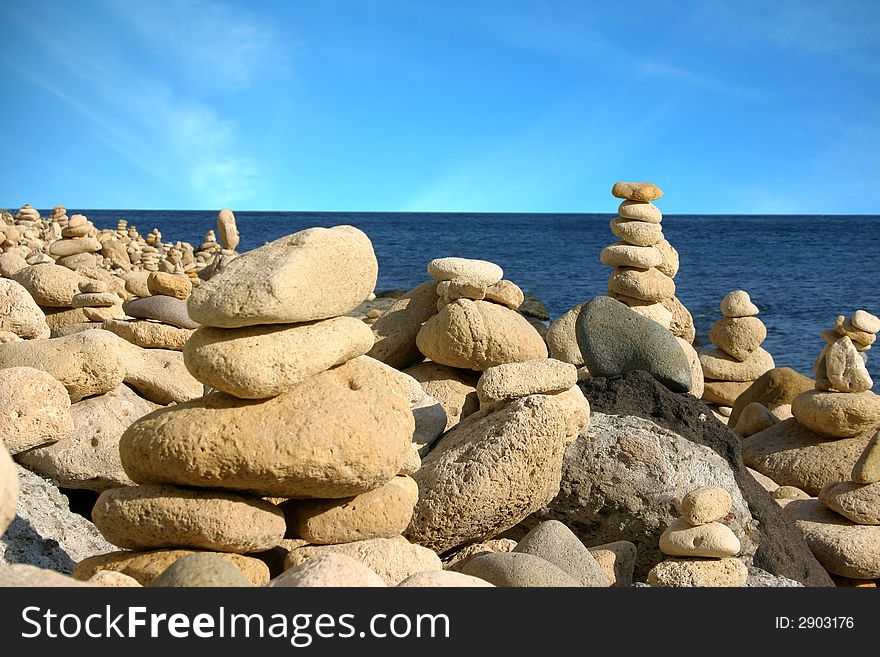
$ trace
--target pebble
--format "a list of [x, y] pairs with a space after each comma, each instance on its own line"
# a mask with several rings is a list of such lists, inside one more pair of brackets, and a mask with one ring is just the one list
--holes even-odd
[[852, 480], [859, 483], [867, 484], [880, 482], [880, 431], [877, 431], [870, 440], [854, 466], [852, 472]]
[[102, 328], [137, 346], [144, 348], [150, 348], [167, 349], [177, 351], [182, 351], [187, 341], [195, 331], [151, 321], [143, 320], [130, 320], [108, 319], [102, 323]]
[[798, 394], [813, 389], [814, 383], [810, 378], [790, 368], [784, 367], [772, 369], [758, 377], [747, 390], [738, 397], [733, 409], [731, 420], [734, 426], [744, 408], [753, 402], [758, 402], [766, 407], [781, 419], [786, 419], [779, 415], [780, 407], [789, 406]]
[[751, 402], [742, 409], [733, 428], [736, 432], [745, 437], [749, 436], [769, 428], [780, 421], [771, 411], [761, 404], [757, 402]]
[[880, 318], [863, 310], [856, 310], [851, 319], [851, 323], [854, 328], [860, 331], [877, 334], [880, 333]]
[[514, 310], [519, 308], [524, 303], [524, 294], [520, 287], [511, 281], [507, 280], [502, 280], [486, 289], [485, 300], [504, 305]]
[[876, 340], [876, 334], [859, 330], [854, 327], [849, 319], [842, 315], [837, 317], [834, 329], [838, 336], [843, 336], [850, 337], [859, 350], [867, 350]]
[[420, 362], [424, 359], [416, 344], [416, 338], [423, 324], [436, 313], [438, 298], [436, 291], [437, 281], [432, 279], [407, 292], [402, 298], [394, 302], [371, 326], [376, 341], [367, 355], [398, 369], [405, 369]]
[[197, 329], [200, 325], [188, 316], [186, 301], [166, 296], [148, 296], [144, 298], [130, 299], [124, 303], [122, 309], [129, 316], [140, 319], [150, 319], [184, 329]]
[[70, 414], [70, 400], [66, 388], [48, 372], [28, 367], [11, 367], [0, 370], [0, 442], [13, 454], [56, 442], [73, 431], [73, 421]]
[[801, 489], [794, 486], [781, 486], [772, 491], [771, 496], [775, 499], [811, 499], [810, 495]]
[[13, 280], [0, 279], [0, 330], [11, 332], [24, 339], [41, 339], [48, 338], [50, 334], [50, 329], [43, 312], [25, 288], [19, 283]]
[[682, 519], [693, 526], [701, 525], [722, 520], [732, 509], [732, 499], [730, 493], [723, 488], [716, 486], [703, 486], [692, 491], [684, 496], [681, 502], [680, 509]]
[[82, 237], [78, 239], [63, 239], [50, 243], [48, 250], [50, 255], [60, 258], [83, 253], [93, 253], [101, 250], [101, 243], [95, 238]]
[[605, 576], [608, 586], [624, 588], [632, 586], [637, 550], [636, 545], [628, 541], [623, 540], [591, 547], [590, 551]]
[[844, 393], [858, 393], [868, 391], [873, 387], [873, 381], [860, 354], [849, 337], [844, 336], [828, 346], [825, 352], [825, 373], [832, 389]]
[[645, 247], [632, 245], [625, 242], [620, 242], [604, 247], [600, 253], [600, 262], [605, 265], [613, 267], [632, 267], [645, 269], [661, 265], [663, 261], [660, 251], [652, 246]]
[[117, 305], [121, 305], [121, 300], [118, 295], [112, 292], [101, 292], [99, 293], [81, 293], [74, 295], [71, 301], [71, 306], [75, 308], [84, 308], [111, 307]]
[[714, 345], [739, 361], [745, 361], [759, 348], [766, 338], [768, 332], [763, 322], [756, 317], [743, 317], [741, 318], [724, 318], [715, 322], [711, 328], [709, 338]]
[[533, 394], [555, 394], [569, 389], [577, 384], [577, 371], [576, 366], [552, 359], [538, 359], [514, 363], [503, 364], [487, 369], [479, 379], [476, 390], [482, 406], [501, 400], [511, 400]]
[[680, 518], [674, 520], [660, 536], [659, 545], [661, 551], [670, 556], [723, 558], [736, 555], [741, 549], [740, 541], [728, 527], [718, 522], [709, 522], [695, 526]]
[[726, 381], [720, 381], [708, 380], [704, 382], [704, 390], [702, 398], [706, 403], [715, 404], [732, 407], [740, 395], [746, 391], [750, 386], [752, 382]]
[[79, 289], [81, 293], [101, 293], [109, 291], [108, 285], [104, 280], [85, 279], [79, 282]]
[[487, 287], [467, 282], [456, 280], [445, 280], [439, 282], [437, 286], [437, 294], [446, 304], [461, 298], [476, 300], [481, 300], [485, 298]]
[[220, 242], [224, 249], [235, 250], [240, 242], [240, 235], [237, 226], [235, 217], [232, 211], [227, 208], [219, 210], [216, 220]]
[[577, 367], [583, 366], [583, 358], [576, 339], [575, 326], [577, 318], [583, 307], [583, 303], [563, 314], [551, 323], [546, 336], [550, 358], [573, 364]]
[[39, 264], [22, 269], [13, 275], [11, 279], [23, 285], [39, 306], [69, 308], [74, 296], [79, 293], [79, 283], [82, 277], [77, 273], [65, 267], [54, 264]]

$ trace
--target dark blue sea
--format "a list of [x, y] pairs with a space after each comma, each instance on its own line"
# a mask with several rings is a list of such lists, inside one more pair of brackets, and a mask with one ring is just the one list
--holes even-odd
[[[676, 279], [677, 295], [695, 317], [698, 344], [705, 344], [710, 326], [720, 316], [719, 305], [724, 295], [735, 289], [748, 290], [769, 332], [764, 346], [774, 356], [777, 366], [788, 366], [812, 376], [812, 364], [823, 345], [819, 332], [832, 326], [837, 314], [849, 315], [859, 307], [880, 316], [880, 216], [721, 216], [665, 215], [663, 221], [664, 235], [680, 253], [681, 267]], [[506, 214], [235, 212], [242, 240], [238, 250], [249, 250], [280, 237], [312, 226], [355, 225], [371, 238], [380, 264], [377, 291], [410, 288], [427, 279], [426, 264], [435, 257], [454, 256], [487, 259], [503, 267], [505, 276], [545, 303], [552, 319], [587, 299], [605, 293], [610, 269], [599, 262], [600, 249], [616, 240], [609, 229], [610, 214]], [[136, 225], [143, 236], [157, 226], [166, 241], [184, 240], [198, 246], [215, 221], [215, 211], [68, 210], [68, 215], [81, 211], [100, 228], [114, 228], [121, 217]], [[869, 366], [880, 385], [880, 367]]]

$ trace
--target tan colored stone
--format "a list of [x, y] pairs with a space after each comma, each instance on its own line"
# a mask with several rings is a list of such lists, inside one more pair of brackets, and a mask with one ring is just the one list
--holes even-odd
[[667, 240], [664, 239], [653, 246], [660, 252], [662, 260], [661, 264], [657, 265], [657, 269], [662, 273], [672, 278], [676, 276], [680, 266], [679, 255], [677, 251]]
[[64, 333], [64, 328], [70, 325], [86, 323], [90, 321], [86, 314], [86, 309], [81, 308], [59, 309], [45, 308], [45, 320], [51, 331], [50, 337], [63, 337]]
[[404, 476], [412, 476], [421, 466], [421, 457], [419, 452], [420, 446], [413, 442], [412, 449], [408, 451], [397, 475]]
[[0, 345], [0, 369], [15, 366], [31, 367], [48, 372], [65, 386], [73, 403], [92, 395], [101, 394], [112, 390], [122, 382], [124, 371], [117, 352], [116, 337], [103, 331], [93, 330], [64, 337], [45, 340], [29, 340]]
[[271, 549], [285, 536], [285, 516], [279, 508], [261, 499], [214, 491], [197, 491], [167, 486], [139, 486], [105, 490], [99, 497], [92, 511], [92, 520], [108, 541], [124, 549], [141, 550], [187, 547], [224, 552], [245, 553]]
[[154, 403], [164, 405], [189, 401], [199, 398], [204, 395], [204, 385], [191, 376], [184, 363], [183, 354], [178, 351], [159, 349], [144, 349], [125, 342], [126, 348], [120, 351], [120, 357], [125, 371], [124, 382], [136, 390], [140, 396]]
[[696, 333], [694, 323], [690, 313], [677, 297], [661, 300], [661, 302], [672, 314], [672, 319], [669, 326], [670, 332], [677, 337], [681, 338], [690, 344], [694, 343]]
[[487, 369], [479, 379], [476, 390], [482, 407], [497, 401], [514, 399], [533, 394], [554, 394], [562, 392], [577, 385], [577, 368], [573, 365], [552, 359], [540, 359], [500, 365]]
[[730, 557], [718, 560], [706, 560], [672, 559], [659, 563], [648, 572], [648, 584], [653, 587], [745, 587], [748, 577], [748, 570], [741, 560], [734, 557]]
[[669, 329], [672, 322], [672, 312], [659, 301], [648, 301], [615, 293], [610, 293], [609, 296], [623, 303], [636, 313], [655, 321], [665, 328]]
[[79, 286], [80, 293], [103, 293], [108, 291], [108, 285], [105, 281], [87, 278], [80, 281]]
[[771, 496], [775, 499], [810, 499], [811, 497], [808, 493], [794, 486], [781, 486], [772, 491]]
[[499, 282], [503, 277], [503, 271], [501, 267], [488, 261], [454, 257], [436, 258], [428, 263], [427, 270], [429, 275], [439, 281], [457, 280], [463, 283], [470, 283], [479, 287], [489, 287]]
[[40, 264], [25, 268], [15, 273], [12, 278], [26, 289], [40, 306], [57, 307], [71, 307], [72, 298], [79, 292], [78, 284], [82, 277], [77, 273], [59, 265], [51, 264]]
[[235, 250], [241, 241], [234, 214], [230, 209], [224, 208], [219, 211], [216, 219], [218, 230], [218, 235], [220, 239], [220, 243], [224, 249]]
[[799, 423], [821, 434], [833, 437], [853, 437], [875, 429], [880, 425], [880, 396], [870, 391], [855, 393], [843, 393], [812, 390], [800, 394], [792, 401], [792, 412]]
[[588, 548], [605, 576], [609, 587], [632, 587], [635, 562], [637, 550], [636, 545], [628, 541], [623, 540]]
[[102, 570], [97, 572], [89, 579], [87, 583], [94, 586], [117, 588], [131, 588], [142, 587], [142, 585], [134, 578], [119, 572], [106, 570]]
[[294, 567], [287, 569], [268, 583], [266, 587], [386, 587], [387, 585], [381, 577], [361, 561], [345, 554], [332, 552], [312, 557]]
[[24, 258], [15, 253], [9, 252], [0, 253], [0, 277], [7, 278], [12, 278], [13, 275], [19, 271], [28, 267], [28, 264]]
[[366, 359], [357, 359], [305, 380], [281, 395], [264, 401], [241, 400], [224, 393], [212, 393], [200, 399], [157, 411], [135, 422], [124, 434], [120, 443], [120, 457], [128, 475], [138, 483], [178, 485], [252, 492], [262, 496], [336, 498], [360, 494], [384, 484], [398, 473], [410, 447], [415, 424], [403, 389], [386, 379], [378, 368]]
[[77, 270], [81, 268], [97, 268], [101, 259], [99, 255], [90, 253], [79, 253], [59, 258], [56, 262], [57, 265], [68, 268], [72, 270]]
[[11, 342], [18, 342], [22, 341], [22, 338], [16, 334], [10, 331], [0, 330], [0, 344], [5, 344]]
[[325, 500], [291, 500], [283, 506], [291, 532], [313, 544], [333, 544], [378, 538], [389, 538], [402, 533], [410, 522], [419, 493], [417, 484], [411, 477], [397, 476], [379, 488], [348, 498]]
[[82, 253], [92, 253], [100, 251], [102, 247], [101, 243], [97, 239], [93, 238], [84, 237], [77, 239], [64, 239], [53, 242], [49, 245], [49, 254], [60, 258]]
[[704, 390], [702, 398], [706, 403], [728, 406], [732, 407], [738, 397], [750, 386], [752, 382], [724, 381], [706, 380], [704, 383]]
[[750, 317], [759, 314], [759, 309], [752, 302], [748, 293], [742, 290], [736, 290], [727, 294], [723, 299], [720, 305], [720, 309], [724, 317], [731, 318], [739, 318]]
[[400, 537], [395, 538], [379, 538], [334, 545], [318, 546], [308, 545], [290, 550], [285, 560], [285, 569], [295, 567], [309, 559], [321, 555], [332, 553], [344, 554], [360, 561], [377, 573], [388, 586], [395, 586], [413, 574], [429, 570], [442, 570], [442, 564], [436, 553], [420, 545], [412, 544]]
[[494, 587], [494, 585], [477, 577], [458, 572], [446, 570], [431, 570], [429, 571], [423, 571], [410, 576], [397, 585], [399, 587], [418, 587], [422, 588], [427, 587], [433, 588], [444, 587], [466, 588], [479, 587]]
[[655, 224], [659, 224], [662, 220], [662, 214], [658, 207], [648, 201], [623, 200], [618, 207], [618, 214], [621, 219], [634, 220]]
[[839, 514], [860, 525], [880, 525], [880, 483], [862, 484], [850, 481], [844, 481], [826, 486], [819, 494], [819, 499], [825, 506]]
[[680, 337], [674, 336], [676, 340], [681, 347], [687, 358], [690, 367], [691, 381], [691, 387], [688, 393], [697, 398], [702, 398], [704, 394], [706, 384], [697, 352], [690, 343]]
[[775, 367], [773, 357], [765, 350], [759, 347], [744, 361], [740, 361], [718, 349], [706, 349], [698, 351], [699, 357], [706, 379], [747, 382], [756, 380], [762, 375]]
[[14, 280], [0, 279], [0, 330], [11, 332], [25, 339], [39, 339], [48, 338], [50, 334], [50, 329], [46, 321], [45, 315], [25, 288]]
[[580, 367], [584, 366], [582, 354], [576, 340], [575, 325], [583, 304], [581, 304], [570, 310], [551, 323], [546, 336], [550, 357]]
[[661, 189], [652, 183], [646, 182], [616, 182], [612, 189], [612, 195], [616, 197], [633, 201], [651, 201], [656, 200], [662, 197], [663, 193]]
[[840, 439], [832, 439], [809, 430], [792, 418], [778, 423], [768, 429], [743, 439], [741, 443], [742, 457], [745, 464], [768, 476], [777, 484], [796, 486], [811, 495], [816, 495], [827, 484], [848, 479], [856, 462], [868, 443], [868, 436]]
[[769, 428], [780, 421], [771, 411], [761, 404], [757, 402], [752, 402], [745, 407], [739, 415], [734, 428], [736, 432], [745, 437], [749, 436]]
[[508, 280], [502, 280], [487, 288], [485, 296], [485, 300], [504, 305], [514, 310], [519, 308], [522, 304], [524, 300], [524, 293], [516, 284]]
[[102, 328], [137, 346], [144, 348], [150, 348], [167, 349], [177, 351], [182, 351], [186, 342], [192, 335], [194, 331], [147, 320], [129, 320], [107, 319], [102, 323]]
[[732, 510], [732, 498], [729, 492], [723, 488], [716, 486], [703, 486], [692, 491], [683, 497], [680, 507], [682, 519], [693, 526], [720, 521]]
[[857, 460], [853, 468], [851, 477], [853, 481], [866, 484], [880, 482], [880, 431], [874, 434]]
[[875, 334], [880, 333], [880, 318], [863, 310], [856, 310], [851, 319], [851, 324], [856, 330]]
[[613, 267], [632, 267], [646, 269], [660, 266], [663, 261], [660, 251], [653, 246], [635, 246], [622, 241], [605, 247], [600, 253], [600, 262], [605, 265]]
[[22, 563], [0, 565], [0, 587], [20, 587], [24, 588], [45, 587], [90, 587], [96, 585], [92, 583], [81, 582], [57, 571]]
[[646, 269], [618, 268], [612, 272], [608, 282], [608, 292], [650, 301], [659, 301], [663, 299], [670, 298], [675, 295], [675, 284], [673, 279], [660, 272], [655, 268]]
[[161, 295], [168, 296], [183, 300], [187, 299], [190, 295], [193, 287], [190, 279], [185, 276], [156, 271], [149, 274], [147, 278], [147, 286], [151, 295]]
[[269, 581], [269, 568], [262, 560], [234, 553], [210, 553], [181, 549], [166, 549], [141, 552], [137, 551], [120, 551], [88, 558], [78, 563], [74, 569], [73, 576], [77, 580], [86, 581], [102, 570], [116, 571], [132, 577], [144, 586], [148, 586], [169, 567], [181, 557], [193, 554], [216, 554], [240, 570], [243, 576], [255, 586], [262, 586]]
[[762, 321], [756, 317], [729, 318], [725, 317], [715, 322], [710, 331], [710, 339], [714, 345], [737, 360], [745, 361], [757, 350], [766, 338], [767, 332], [766, 328]]
[[620, 239], [632, 245], [646, 247], [655, 245], [663, 240], [664, 236], [660, 224], [654, 224], [633, 220], [627, 220], [617, 217], [611, 220], [610, 226], [612, 233]]
[[460, 299], [447, 306], [423, 325], [417, 336], [417, 346], [424, 355], [435, 362], [455, 367], [483, 371], [495, 365], [547, 357], [546, 345], [538, 332], [519, 313], [500, 305], [489, 302]]
[[749, 388], [739, 396], [732, 412], [731, 419], [734, 426], [744, 408], [752, 402], [758, 402], [764, 405], [780, 419], [787, 419], [781, 415], [783, 407], [789, 406], [795, 397], [802, 392], [813, 389], [814, 384], [811, 379], [790, 368], [773, 368], [757, 378]]
[[420, 498], [407, 533], [409, 539], [442, 552], [466, 543], [493, 537], [515, 525], [555, 497], [559, 489], [564, 448], [589, 424], [589, 404], [577, 387], [567, 392], [554, 395], [532, 395], [506, 403], [500, 402], [486, 407], [467, 418], [444, 436], [422, 461], [422, 467], [414, 476], [419, 485]]
[[311, 228], [279, 239], [237, 257], [221, 271], [194, 290], [187, 302], [190, 318], [204, 325], [231, 328], [263, 324], [289, 324], [329, 318], [347, 313], [361, 303], [374, 290], [378, 272], [378, 265], [369, 237], [353, 226], [337, 226], [332, 228]]
[[723, 558], [736, 555], [740, 550], [740, 541], [728, 527], [718, 522], [711, 522], [694, 526], [680, 518], [673, 521], [661, 535], [659, 542], [660, 551], [670, 556]]
[[844, 393], [858, 393], [868, 391], [873, 387], [873, 381], [860, 354], [849, 337], [844, 336], [828, 346], [824, 357], [826, 375], [832, 389]]
[[839, 315], [836, 320], [834, 330], [839, 336], [844, 336], [849, 337], [860, 351], [868, 350], [873, 345], [876, 340], [876, 334], [859, 330], [854, 327], [849, 319], [842, 315]]
[[502, 553], [507, 553], [513, 551], [517, 544], [514, 540], [503, 538], [499, 538], [470, 544], [452, 553], [451, 556], [447, 555], [444, 562], [444, 569], [453, 572], [460, 572], [461, 568], [469, 561], [475, 557], [483, 554]]
[[759, 484], [763, 488], [769, 492], [772, 492], [779, 488], [778, 484], [770, 478], [763, 474], [751, 468], [747, 467], [749, 473]]
[[147, 297], [151, 296], [147, 281], [151, 272], [142, 270], [135, 270], [137, 271], [125, 272], [121, 275], [125, 281], [125, 290], [136, 297]]
[[198, 380], [211, 387], [243, 399], [260, 399], [276, 396], [298, 384], [305, 379], [368, 352], [373, 345], [373, 331], [358, 318], [344, 316], [305, 324], [256, 326], [231, 329], [204, 327], [198, 328], [184, 345], [183, 354], [187, 369]]
[[475, 300], [481, 300], [485, 298], [487, 287], [468, 282], [455, 280], [446, 280], [438, 282], [437, 291], [438, 297], [442, 297], [447, 304], [453, 301], [461, 298]]
[[0, 370], [0, 440], [12, 454], [56, 442], [73, 430], [73, 422], [70, 413], [70, 400], [66, 388], [47, 372], [28, 367], [13, 367]]
[[431, 362], [424, 362], [406, 369], [405, 373], [411, 376], [419, 382], [424, 392], [439, 402], [445, 411], [447, 418], [446, 430], [450, 429], [466, 417], [479, 409], [479, 401], [476, 389], [479, 375], [469, 370], [462, 370]]
[[122, 301], [115, 293], [109, 292], [103, 292], [101, 293], [81, 293], [74, 295], [71, 301], [72, 308], [101, 308], [121, 305]]
[[436, 313], [436, 306], [438, 299], [436, 292], [437, 282], [433, 279], [411, 290], [400, 299], [394, 302], [371, 326], [376, 341], [367, 355], [399, 369], [404, 369], [422, 360], [423, 356], [416, 345], [416, 337], [423, 323]]
[[808, 500], [790, 500], [784, 507], [784, 513], [794, 520], [802, 532], [806, 543], [817, 559], [828, 572], [850, 578], [871, 580], [880, 578], [880, 526], [859, 525], [828, 509], [817, 498]]
[[15, 519], [19, 493], [19, 480], [16, 466], [4, 444], [0, 441], [0, 537], [4, 534], [10, 523]]

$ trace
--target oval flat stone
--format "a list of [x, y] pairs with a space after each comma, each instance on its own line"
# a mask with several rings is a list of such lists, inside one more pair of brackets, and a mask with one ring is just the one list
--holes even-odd
[[69, 308], [73, 297], [79, 293], [79, 283], [82, 279], [81, 275], [65, 267], [54, 264], [39, 264], [22, 269], [13, 274], [12, 279], [21, 284], [31, 295], [40, 306]]
[[108, 319], [102, 323], [102, 328], [137, 346], [144, 348], [152, 348], [167, 349], [175, 351], [182, 351], [185, 344], [192, 334], [193, 330], [180, 328], [156, 322], [141, 320], [130, 320]]
[[675, 295], [675, 284], [673, 279], [663, 274], [656, 268], [643, 269], [627, 268], [616, 268], [609, 277], [608, 286], [609, 292], [615, 293], [648, 301], [659, 301], [663, 299], [670, 298]]
[[281, 395], [264, 401], [241, 400], [225, 393], [212, 393], [200, 399], [154, 412], [133, 423], [120, 439], [120, 454], [125, 470], [134, 481], [146, 484], [166, 484], [251, 492], [266, 497], [340, 498], [355, 495], [377, 488], [395, 476], [408, 453], [415, 425], [404, 390], [367, 359], [357, 359], [307, 379]]
[[190, 295], [193, 286], [191, 281], [186, 275], [177, 275], [159, 271], [150, 273], [147, 279], [147, 283], [148, 289], [151, 295], [162, 295], [184, 300]]
[[263, 324], [288, 324], [329, 318], [347, 313], [363, 301], [375, 288], [378, 271], [378, 264], [369, 238], [354, 226], [338, 226], [331, 228], [311, 228], [279, 239], [237, 257], [220, 272], [193, 290], [187, 302], [191, 319], [207, 326], [230, 328]]
[[689, 362], [686, 355], [672, 334], [654, 321], [642, 317], [621, 303], [609, 297], [599, 296], [583, 305], [575, 324], [576, 338], [586, 365], [594, 377], [608, 377], [619, 376], [634, 370], [644, 370], [675, 392], [687, 392], [692, 385]]
[[828, 485], [819, 493], [819, 499], [827, 507], [854, 522], [863, 525], [880, 525], [880, 483], [862, 484], [850, 481], [845, 481]]
[[704, 380], [704, 391], [701, 398], [707, 403], [715, 404], [732, 407], [736, 400], [751, 384], [750, 382]]
[[623, 200], [618, 207], [618, 214], [621, 219], [642, 221], [649, 223], [659, 224], [662, 219], [662, 214], [659, 208], [655, 205], [647, 201], [643, 201]]
[[759, 347], [744, 361], [740, 361], [717, 348], [700, 350], [698, 352], [700, 361], [706, 378], [724, 381], [738, 381], [742, 382], [753, 381], [768, 371], [774, 368], [775, 364], [772, 355], [764, 349]]
[[112, 292], [102, 292], [88, 293], [84, 292], [73, 296], [70, 305], [74, 308], [96, 308], [111, 307], [117, 305], [121, 305], [122, 301], [118, 295]]
[[610, 226], [612, 233], [623, 241], [633, 245], [646, 247], [654, 245], [660, 242], [664, 239], [663, 233], [660, 224], [652, 224], [641, 221], [633, 220], [627, 220], [617, 217], [611, 220]]
[[167, 296], [146, 296], [148, 297], [130, 299], [123, 304], [123, 311], [133, 318], [154, 320], [184, 329], [197, 329], [200, 325], [191, 319], [188, 314], [186, 301]]
[[880, 396], [870, 391], [851, 393], [828, 392], [812, 390], [800, 394], [792, 401], [792, 413], [799, 423], [821, 434], [833, 437], [853, 437], [875, 429], [880, 425]]
[[662, 264], [663, 260], [659, 250], [652, 246], [646, 247], [632, 245], [625, 242], [619, 242], [603, 248], [600, 254], [600, 262], [605, 265], [613, 267], [628, 267], [647, 268], [656, 267]]
[[439, 281], [456, 280], [482, 287], [489, 287], [499, 282], [503, 277], [503, 271], [501, 267], [494, 263], [482, 260], [453, 257], [447, 257], [431, 260], [427, 267], [428, 274]]
[[694, 526], [680, 518], [673, 521], [661, 535], [659, 545], [661, 551], [670, 556], [723, 558], [733, 556], [739, 552], [741, 547], [739, 540], [729, 527], [717, 522], [711, 522]]
[[748, 578], [748, 569], [743, 562], [733, 556], [722, 559], [693, 560], [683, 559], [673, 559], [664, 561], [656, 565], [648, 574], [648, 584], [653, 587], [742, 587], [746, 585]]
[[84, 237], [76, 239], [64, 239], [53, 242], [49, 245], [49, 254], [60, 258], [83, 253], [92, 253], [100, 251], [102, 247], [101, 243], [97, 239], [93, 238]]
[[208, 550], [239, 553], [256, 552], [273, 548], [284, 538], [286, 527], [282, 510], [258, 497], [249, 498], [229, 493], [198, 491], [167, 486], [138, 486], [112, 489], [102, 492], [92, 511], [92, 520], [108, 541], [124, 549], [147, 550], [162, 548], [190, 547]]
[[880, 333], [880, 318], [863, 310], [856, 310], [851, 319], [851, 323], [854, 328], [860, 331], [877, 334]]
[[243, 399], [260, 399], [276, 396], [307, 378], [367, 353], [373, 345], [374, 338], [370, 327], [357, 318], [344, 316], [310, 323], [290, 325], [267, 325], [230, 329], [203, 327], [196, 330], [184, 345], [183, 356], [187, 369], [198, 380], [206, 385]]
[[651, 182], [616, 182], [612, 189], [612, 195], [619, 198], [636, 201], [651, 201], [659, 199], [663, 196], [663, 191]]
[[577, 369], [574, 365], [553, 359], [537, 359], [515, 363], [511, 363], [500, 365], [487, 369], [480, 378], [477, 385], [477, 394], [482, 405], [502, 400], [510, 400], [532, 394], [555, 394], [569, 389], [577, 384]]

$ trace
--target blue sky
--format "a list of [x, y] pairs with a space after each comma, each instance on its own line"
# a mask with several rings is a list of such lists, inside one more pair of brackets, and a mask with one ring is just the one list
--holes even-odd
[[652, 180], [666, 191], [659, 205], [667, 213], [880, 214], [880, 1], [828, 0], [629, 2], [555, 1], [233, 0], [87, 0], [78, 2], [29, 0], [0, 6], [6, 36], [0, 45], [4, 158], [0, 162], [0, 208], [29, 202], [37, 207], [208, 209], [396, 211], [611, 212], [617, 207], [609, 189], [616, 180]]

